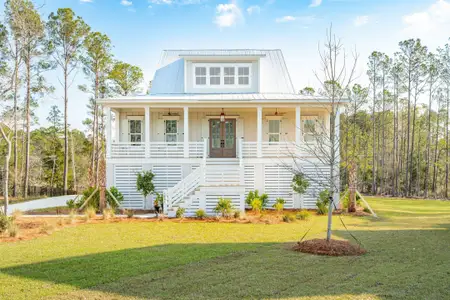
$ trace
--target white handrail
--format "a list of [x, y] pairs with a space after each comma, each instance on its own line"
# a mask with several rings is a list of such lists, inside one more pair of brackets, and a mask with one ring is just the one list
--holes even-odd
[[197, 189], [200, 185], [201, 174], [203, 173], [203, 168], [199, 167], [174, 186], [170, 188], [164, 192], [165, 198], [167, 208], [172, 208], [176, 204], [180, 202], [187, 196]]

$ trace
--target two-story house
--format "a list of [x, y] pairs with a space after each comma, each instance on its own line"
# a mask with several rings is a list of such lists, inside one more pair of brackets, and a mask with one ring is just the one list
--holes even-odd
[[[277, 50], [165, 50], [163, 54], [153, 80], [150, 94], [143, 96], [121, 97], [99, 100], [106, 110], [107, 122], [107, 185], [117, 187], [124, 195], [123, 208], [148, 209], [152, 207], [151, 199], [146, 200], [136, 189], [136, 174], [143, 170], [150, 170], [155, 174], [154, 183], [157, 191], [165, 194], [165, 208], [171, 212], [181, 205], [189, 215], [201, 208], [212, 214], [219, 197], [232, 199], [235, 208], [244, 210], [246, 193], [253, 189], [268, 194], [271, 204], [279, 197], [285, 199], [287, 208], [315, 208], [315, 201], [322, 187], [323, 173], [328, 171], [328, 166], [308, 162], [316, 159], [313, 153], [302, 151], [300, 146], [315, 141], [309, 135], [317, 122], [329, 126], [329, 110], [323, 97], [298, 95], [295, 91], [281, 51]], [[308, 191], [303, 196], [295, 195], [291, 186], [293, 174], [303, 157], [302, 171], [312, 178]]]

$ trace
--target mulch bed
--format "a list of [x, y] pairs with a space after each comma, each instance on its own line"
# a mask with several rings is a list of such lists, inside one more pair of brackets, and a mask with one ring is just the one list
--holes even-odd
[[339, 240], [330, 240], [329, 242], [325, 239], [313, 239], [308, 241], [299, 242], [294, 246], [293, 250], [305, 253], [309, 253], [318, 255], [335, 256], [356, 256], [361, 255], [366, 253], [366, 250], [358, 246], [352, 244], [347, 241]]

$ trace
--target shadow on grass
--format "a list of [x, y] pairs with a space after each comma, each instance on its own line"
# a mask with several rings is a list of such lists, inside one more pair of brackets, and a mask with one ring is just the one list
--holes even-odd
[[[188, 298], [204, 299], [267, 298], [285, 298], [337, 296], [349, 295], [355, 298], [372, 295], [382, 299], [450, 299], [449, 277], [450, 273], [450, 243], [449, 224], [443, 224], [432, 230], [407, 230], [361, 231], [354, 232], [370, 253], [359, 257], [325, 257], [309, 255], [290, 251], [292, 244], [260, 243], [172, 244], [115, 251], [61, 259], [1, 269], [0, 272], [13, 276], [41, 281], [43, 286], [47, 282], [69, 285], [82, 290], [61, 298], [83, 297], [87, 298], [134, 297], [163, 299]], [[351, 239], [346, 231], [333, 232], [340, 238]]]

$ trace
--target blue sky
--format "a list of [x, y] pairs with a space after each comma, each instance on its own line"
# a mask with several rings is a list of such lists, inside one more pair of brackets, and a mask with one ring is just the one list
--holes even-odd
[[[392, 55], [397, 49], [398, 42], [411, 37], [420, 37], [431, 50], [445, 44], [450, 36], [450, 0], [246, 0], [80, 0], [34, 0], [38, 5], [42, 5], [41, 12], [44, 19], [59, 7], [70, 7], [88, 23], [93, 30], [105, 33], [110, 37], [114, 46], [114, 54], [116, 58], [139, 66], [144, 70], [146, 83], [152, 78], [162, 49], [235, 48], [278, 48], [282, 50], [295, 87], [299, 89], [305, 86], [318, 86], [312, 70], [319, 70], [320, 64], [317, 48], [319, 42], [323, 41], [326, 29], [333, 23], [334, 32], [339, 36], [348, 51], [356, 49], [360, 56], [358, 67], [361, 83], [366, 83], [365, 72], [366, 59], [371, 51], [377, 50]], [[84, 129], [81, 121], [86, 118], [86, 106], [89, 96], [77, 91], [77, 85], [85, 82], [84, 75], [79, 71], [69, 94], [69, 121], [75, 128]], [[43, 99], [37, 112], [41, 125], [45, 125], [49, 107], [56, 104], [62, 108], [61, 90], [56, 71], [48, 75], [50, 81], [57, 89], [54, 95], [48, 96]]]

